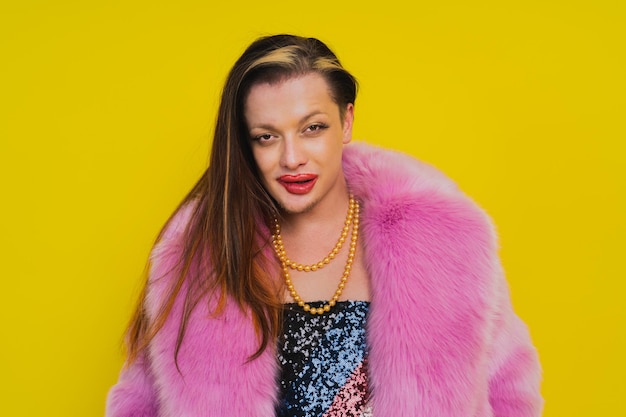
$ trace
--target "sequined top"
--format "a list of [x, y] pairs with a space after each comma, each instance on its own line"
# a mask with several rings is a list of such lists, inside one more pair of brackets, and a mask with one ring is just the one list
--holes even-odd
[[[285, 304], [283, 335], [278, 346], [278, 360], [282, 367], [280, 386], [280, 400], [275, 414], [279, 417], [363, 417], [372, 416], [368, 402], [369, 397], [367, 371], [367, 349], [365, 337], [365, 326], [369, 303], [364, 301], [344, 301], [338, 303], [329, 312], [322, 315], [312, 315], [305, 312], [295, 304]], [[308, 303], [313, 307], [323, 306], [323, 302]]]

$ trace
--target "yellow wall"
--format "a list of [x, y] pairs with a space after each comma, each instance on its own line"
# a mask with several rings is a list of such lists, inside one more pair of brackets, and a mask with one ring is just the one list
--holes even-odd
[[121, 366], [120, 338], [135, 299], [149, 245], [168, 215], [204, 167], [217, 99], [226, 71], [248, 42], [260, 35], [281, 32], [313, 35], [326, 40], [361, 81], [355, 136], [374, 143], [405, 150], [444, 169], [495, 218], [501, 235], [502, 255], [517, 310], [530, 326], [544, 366], [545, 416], [626, 416], [626, 353], [624, 240], [626, 232], [625, 163], [625, 15], [622, 1], [516, 1], [346, 2], [242, 1], [213, 6], [218, 1], [13, 1], [0, 5], [0, 176], [3, 190], [1, 242], [2, 264], [0, 368], [0, 416], [102, 416], [105, 394]]

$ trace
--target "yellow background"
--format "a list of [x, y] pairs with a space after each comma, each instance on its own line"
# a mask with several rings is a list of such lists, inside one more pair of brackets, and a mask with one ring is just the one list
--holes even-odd
[[625, 15], [622, 1], [391, 1], [227, 1], [217, 7], [217, 1], [13, 1], [0, 5], [0, 177], [2, 181], [1, 275], [0, 416], [101, 416], [106, 392], [115, 381], [122, 362], [120, 339], [136, 297], [146, 256], [158, 229], [204, 168], [220, 89], [227, 70], [246, 45], [259, 35], [288, 31], [326, 40], [361, 83], [354, 137], [411, 153], [447, 172], [493, 216], [501, 234], [502, 254], [516, 309], [530, 327], [544, 367], [545, 416], [626, 416], [625, 223]]

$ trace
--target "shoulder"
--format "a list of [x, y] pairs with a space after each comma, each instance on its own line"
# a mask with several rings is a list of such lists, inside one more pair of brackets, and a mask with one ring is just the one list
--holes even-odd
[[344, 151], [343, 163], [346, 176], [352, 192], [360, 198], [367, 211], [366, 217], [372, 222], [388, 228], [396, 224], [419, 223], [424, 226], [453, 227], [459, 231], [478, 229], [494, 236], [492, 222], [484, 211], [470, 198], [459, 189], [455, 182], [434, 167], [406, 154], [361, 143], [347, 145]]
[[149, 315], [155, 316], [180, 276], [186, 245], [187, 230], [194, 217], [196, 204], [192, 202], [181, 206], [174, 212], [161, 231], [157, 240], [150, 253], [148, 279], [146, 297], [146, 305]]
[[432, 166], [404, 153], [359, 142], [348, 144], [344, 149], [343, 158], [343, 167], [351, 187], [359, 191], [359, 195], [363, 198], [371, 197], [376, 199], [391, 197], [399, 193], [436, 191], [447, 194], [461, 194], [455, 183], [440, 171]]
[[184, 244], [185, 236], [189, 225], [193, 218], [197, 204], [194, 202], [189, 202], [179, 207], [170, 217], [163, 227], [151, 252], [150, 258], [151, 262], [158, 261], [174, 252], [179, 252]]
[[477, 204], [460, 190], [454, 182], [437, 169], [408, 155], [363, 144], [354, 144], [346, 147], [344, 155], [344, 171], [352, 191], [362, 202], [363, 209], [362, 220], [367, 252], [378, 259], [376, 263], [388, 266], [398, 264], [398, 271], [405, 271], [405, 266], [413, 268], [420, 266], [458, 280], [458, 272], [465, 271], [472, 275], [481, 270], [481, 277], [493, 277], [497, 264], [497, 237], [491, 220]]

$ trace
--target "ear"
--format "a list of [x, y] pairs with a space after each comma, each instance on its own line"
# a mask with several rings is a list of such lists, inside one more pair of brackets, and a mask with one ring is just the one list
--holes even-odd
[[351, 141], [352, 137], [352, 130], [354, 118], [354, 107], [353, 103], [348, 103], [346, 107], [343, 119], [343, 144], [347, 144]]

